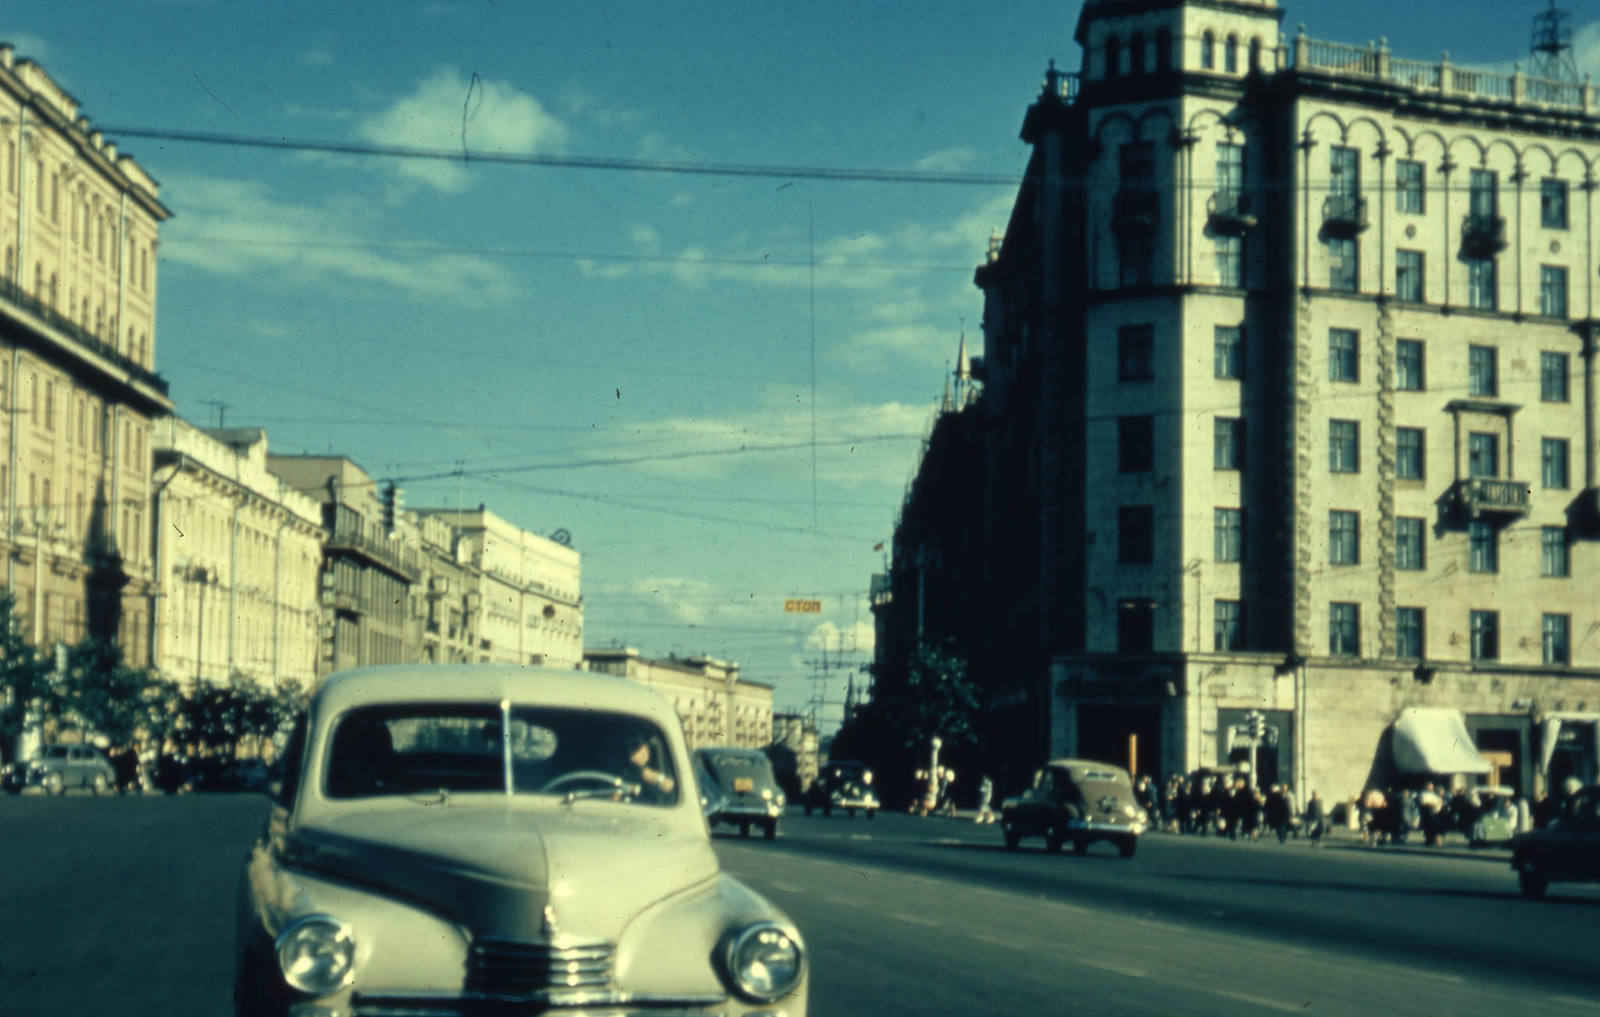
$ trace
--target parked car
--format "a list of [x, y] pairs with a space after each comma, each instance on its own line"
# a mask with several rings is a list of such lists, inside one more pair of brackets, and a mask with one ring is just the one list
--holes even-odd
[[1031, 788], [1002, 802], [1000, 823], [1006, 848], [1015, 850], [1024, 837], [1043, 837], [1048, 850], [1057, 851], [1069, 841], [1077, 853], [1083, 853], [1096, 839], [1112, 841], [1125, 859], [1136, 854], [1139, 837], [1148, 825], [1146, 815], [1136, 797], [1128, 771], [1120, 767], [1102, 762], [1076, 759], [1056, 759], [1036, 771]]
[[873, 787], [873, 772], [861, 762], [834, 760], [826, 764], [808, 790], [804, 804], [808, 816], [818, 807], [829, 817], [834, 809], [843, 809], [850, 818], [860, 809], [868, 819], [874, 818], [880, 804]]
[[809, 977], [802, 938], [787, 916], [720, 868], [689, 776], [692, 764], [673, 705], [644, 686], [605, 674], [481, 665], [469, 667], [406, 666], [365, 669], [331, 676], [316, 691], [283, 753], [284, 772], [263, 833], [246, 860], [240, 890], [234, 996], [237, 1017], [317, 1012], [326, 1014], [599, 1013], [787, 1014], [804, 1017]]
[[1512, 854], [1511, 867], [1518, 872], [1521, 895], [1531, 898], [1542, 898], [1551, 882], [1600, 882], [1600, 785], [1590, 785], [1581, 788], [1564, 803], [1559, 816], [1544, 828], [1518, 834], [1511, 839]]
[[97, 795], [112, 791], [117, 785], [115, 769], [102, 751], [92, 745], [80, 744], [69, 745], [53, 744], [44, 747], [39, 755], [25, 763], [14, 764], [4, 777], [6, 790], [17, 794], [27, 787], [39, 787], [51, 794], [60, 794], [69, 789], [87, 788]]
[[742, 836], [747, 837], [752, 827], [760, 827], [767, 840], [776, 838], [778, 823], [786, 803], [786, 796], [779, 786], [769, 759], [762, 750], [724, 747], [709, 747], [695, 750], [696, 763], [709, 780], [714, 793], [706, 798], [706, 819], [711, 825], [724, 824], [736, 826]]

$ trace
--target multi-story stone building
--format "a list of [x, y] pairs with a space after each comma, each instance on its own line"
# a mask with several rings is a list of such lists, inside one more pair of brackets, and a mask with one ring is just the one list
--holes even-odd
[[414, 662], [422, 659], [419, 630], [413, 624], [412, 591], [420, 576], [420, 550], [417, 535], [391, 498], [387, 501], [372, 477], [346, 456], [288, 456], [268, 455], [268, 468], [296, 489], [319, 502], [324, 539], [320, 578], [321, 616], [317, 674], [321, 676], [360, 666]]
[[154, 371], [157, 226], [170, 215], [152, 178], [78, 112], [78, 103], [39, 66], [0, 44], [0, 395], [6, 412], [0, 416], [0, 535], [5, 555], [4, 585], [13, 592], [26, 636], [39, 647], [95, 636], [118, 639], [130, 664], [150, 663], [151, 609], [155, 591], [150, 552], [150, 421], [173, 410], [165, 383]]
[[153, 442], [154, 482], [153, 557], [157, 565], [159, 608], [151, 614], [155, 666], [169, 681], [222, 681], [238, 674], [270, 686], [289, 681], [308, 688], [317, 675], [323, 528], [321, 505], [268, 471], [267, 435], [259, 429], [200, 429], [173, 415], [156, 424]]
[[477, 631], [482, 603], [481, 585], [477, 570], [461, 557], [469, 551], [445, 520], [436, 516], [423, 514], [415, 517], [421, 552], [419, 560], [421, 574], [413, 592], [413, 618], [419, 631], [414, 641], [422, 648], [419, 660], [430, 663], [464, 663], [481, 660]]
[[773, 740], [772, 686], [740, 678], [737, 664], [706, 657], [669, 657], [663, 660], [642, 657], [635, 648], [622, 648], [585, 649], [584, 658], [589, 670], [622, 676], [652, 687], [672, 701], [683, 724], [690, 749], [704, 746], [767, 747]]
[[[984, 395], [968, 426], [985, 442], [981, 577], [961, 596], [985, 617], [977, 661], [996, 731], [1011, 732], [1019, 770], [1048, 754], [1084, 754], [1165, 773], [1257, 755], [1258, 776], [1343, 798], [1370, 780], [1471, 768], [1530, 793], [1569, 774], [1593, 780], [1600, 747], [1600, 613], [1587, 578], [1600, 566], [1596, 265], [1600, 247], [1592, 190], [1600, 157], [1600, 98], [1593, 86], [1400, 58], [1386, 49], [1280, 36], [1276, 0], [1088, 0], [1076, 26], [1084, 60], [1076, 74], [1052, 71], [1022, 125], [1032, 153], [1006, 232], [976, 276], [985, 296]], [[1448, 743], [1454, 712], [1477, 745], [1452, 760], [1417, 725], [1392, 726], [1410, 707], [1432, 708]]]
[[480, 609], [477, 625], [477, 659], [487, 662], [576, 668], [583, 662], [583, 614], [580, 586], [580, 554], [565, 543], [523, 530], [480, 506], [474, 510], [419, 509], [419, 515], [439, 519], [451, 528], [459, 545], [458, 559], [476, 569]]

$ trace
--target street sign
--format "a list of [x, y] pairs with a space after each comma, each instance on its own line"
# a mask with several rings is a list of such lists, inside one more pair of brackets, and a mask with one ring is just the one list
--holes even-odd
[[784, 605], [785, 613], [820, 613], [822, 609], [821, 601], [812, 599], [787, 599]]

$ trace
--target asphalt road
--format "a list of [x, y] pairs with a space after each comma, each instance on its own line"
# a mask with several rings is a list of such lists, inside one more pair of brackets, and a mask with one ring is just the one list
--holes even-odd
[[[1556, 886], [1549, 901], [1523, 902], [1502, 854], [1477, 855], [1149, 837], [1131, 862], [1099, 847], [1085, 857], [1001, 850], [996, 828], [883, 813], [873, 821], [794, 815], [773, 843], [718, 835], [723, 863], [789, 911], [805, 934], [812, 959], [814, 1015], [1028, 1013], [1139, 1014], [1362, 1013], [1407, 1014], [1600, 1014], [1593, 992], [1600, 951], [1593, 929], [1600, 910], [1600, 888]], [[228, 1011], [235, 884], [239, 863], [266, 810], [258, 797], [217, 795], [168, 798], [0, 797], [0, 1014], [214, 1016]]]

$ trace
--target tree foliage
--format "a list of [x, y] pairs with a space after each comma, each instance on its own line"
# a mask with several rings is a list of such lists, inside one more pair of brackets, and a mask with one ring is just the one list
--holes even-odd
[[52, 693], [50, 662], [40, 656], [24, 638], [15, 615], [15, 598], [12, 591], [0, 587], [0, 760], [8, 757], [25, 727], [30, 711], [46, 710]]

